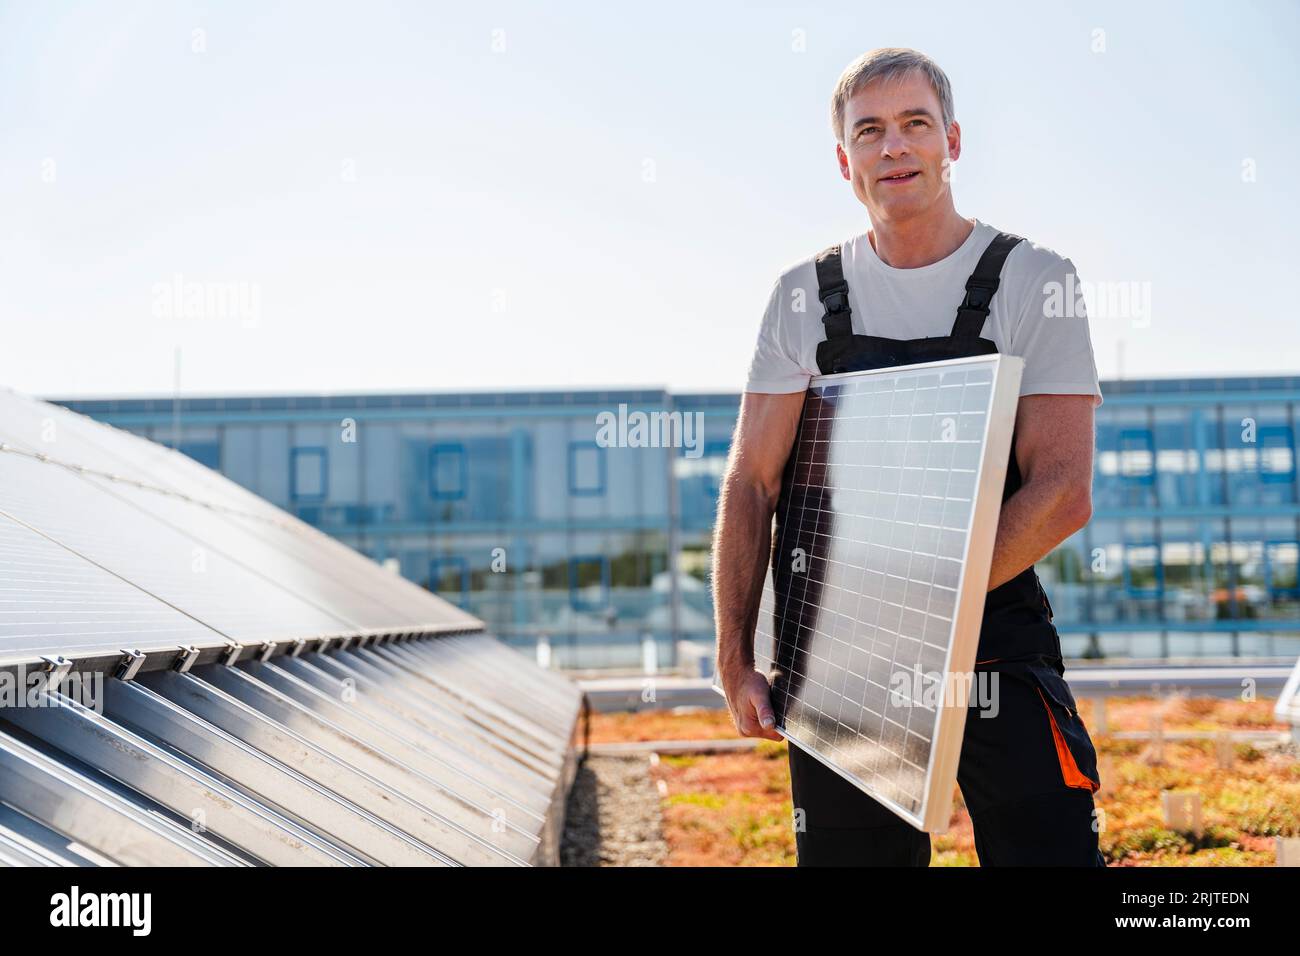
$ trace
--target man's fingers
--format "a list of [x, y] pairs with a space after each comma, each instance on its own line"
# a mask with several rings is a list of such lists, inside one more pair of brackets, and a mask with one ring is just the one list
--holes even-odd
[[[765, 680], [762, 686], [752, 691], [749, 700], [750, 705], [761, 728], [766, 731], [775, 731], [776, 721], [770, 698], [770, 692]], [[781, 739], [778, 734], [774, 739]], [[771, 736], [769, 733], [764, 736]]]
[[772, 729], [767, 729], [763, 727], [753, 718], [749, 718], [741, 723], [740, 730], [741, 735], [745, 737], [753, 737], [762, 738], [779, 741], [784, 739], [779, 733]]
[[751, 737], [763, 734], [763, 729], [759, 724], [753, 713], [746, 706], [746, 712], [741, 714], [736, 721], [738, 731], [743, 736]]
[[757, 737], [778, 741], [785, 739], [775, 728], [776, 722], [766, 679], [755, 672], [753, 682], [743, 682], [735, 687], [735, 696], [727, 695], [727, 702], [738, 734], [745, 737]]
[[745, 735], [759, 737], [779, 741], [784, 738], [775, 730], [776, 721], [768, 693], [764, 690], [751, 693], [749, 704], [753, 715], [748, 719], [749, 732]]

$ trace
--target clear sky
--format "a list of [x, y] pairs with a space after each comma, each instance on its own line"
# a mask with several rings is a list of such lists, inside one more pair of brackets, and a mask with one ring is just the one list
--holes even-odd
[[[1084, 281], [1149, 283], [1150, 321], [1094, 318], [1092, 332], [1101, 377], [1115, 377], [1121, 339], [1126, 377], [1295, 372], [1300, 365], [1297, 260], [1300, 4], [1294, 2], [1142, 3], [388, 3], [0, 2], [0, 383], [37, 395], [170, 394], [179, 345], [183, 394], [662, 385], [678, 390], [739, 390], [770, 285], [783, 267], [870, 225], [836, 166], [827, 103], [847, 62], [876, 45], [914, 46], [935, 58], [951, 77], [965, 144], [953, 178], [958, 211], [1049, 245], [1073, 260]], [[182, 305], [198, 289], [199, 315]]]

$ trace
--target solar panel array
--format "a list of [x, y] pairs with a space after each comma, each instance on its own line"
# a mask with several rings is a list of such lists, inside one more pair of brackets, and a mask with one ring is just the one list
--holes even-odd
[[947, 826], [966, 711], [962, 697], [953, 695], [952, 675], [972, 671], [1022, 367], [1021, 359], [992, 355], [905, 367], [816, 377], [811, 382], [775, 516], [772, 559], [762, 596], [755, 638], [755, 665], [770, 676], [779, 731], [918, 828], [941, 832]]
[[557, 862], [565, 799], [574, 774], [573, 737], [581, 702], [578, 688], [485, 635], [479, 620], [385, 569], [181, 454], [55, 406], [0, 392], [0, 864], [373, 864], [508, 865]]

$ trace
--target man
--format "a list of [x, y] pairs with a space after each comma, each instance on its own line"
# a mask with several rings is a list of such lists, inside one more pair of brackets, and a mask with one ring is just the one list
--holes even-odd
[[[866, 53], [845, 70], [831, 100], [839, 170], [869, 214], [871, 229], [785, 270], [772, 289], [753, 357], [720, 501], [713, 559], [719, 674], [739, 734], [778, 740], [767, 677], [754, 667], [753, 638], [771, 544], [772, 519], [810, 376], [994, 352], [1022, 356], [1025, 366], [976, 662], [977, 670], [996, 671], [998, 700], [992, 720], [969, 708], [958, 774], [981, 865], [1101, 865], [1092, 795], [1099, 786], [1093, 747], [1063, 676], [1060, 641], [1032, 564], [1089, 521], [1095, 405], [1102, 403], [1086, 318], [1079, 309], [1047, 308], [1076, 282], [1073, 265], [1053, 251], [956, 213], [947, 169], [962, 153], [949, 80], [933, 61], [916, 51], [890, 48]], [[929, 865], [929, 838], [800, 749], [791, 745], [789, 755], [800, 864]]]

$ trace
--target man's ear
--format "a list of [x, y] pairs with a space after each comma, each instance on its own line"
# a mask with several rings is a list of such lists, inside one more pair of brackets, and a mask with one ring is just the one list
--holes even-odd
[[950, 161], [954, 162], [959, 158], [961, 151], [961, 130], [958, 122], [954, 120], [948, 129], [947, 136], [949, 155]]
[[843, 148], [842, 144], [837, 143], [836, 148], [836, 154], [842, 178], [848, 181], [852, 180], [847, 155]]

